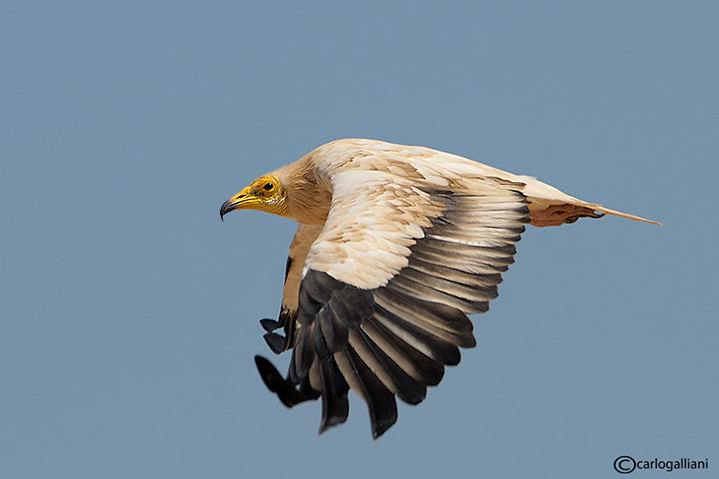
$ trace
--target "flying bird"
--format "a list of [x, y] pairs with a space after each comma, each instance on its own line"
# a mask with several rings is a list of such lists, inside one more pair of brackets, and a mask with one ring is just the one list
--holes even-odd
[[267, 358], [254, 357], [264, 383], [288, 408], [307, 400], [322, 399], [320, 432], [346, 421], [349, 412], [348, 393], [350, 388], [367, 403], [373, 438], [380, 436], [397, 421], [396, 397], [412, 405], [424, 400], [428, 386], [436, 386], [442, 379], [445, 367], [460, 363], [460, 349], [476, 346], [470, 314], [485, 313], [516, 252], [515, 245], [528, 224], [541, 227], [572, 223], [581, 217], [598, 218], [607, 214], [649, 223], [659, 223], [574, 198], [532, 177], [515, 175], [468, 159], [425, 147], [399, 145], [368, 139], [342, 139], [322, 145], [295, 162], [257, 179], [221, 206], [221, 217], [235, 209], [255, 209], [291, 218], [300, 224], [289, 248], [279, 320], [261, 319], [265, 340], [275, 354], [291, 350], [289, 370], [284, 378]]

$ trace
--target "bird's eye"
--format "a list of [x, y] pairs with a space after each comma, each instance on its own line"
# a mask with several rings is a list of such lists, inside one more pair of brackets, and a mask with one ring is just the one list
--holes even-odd
[[271, 182], [267, 182], [263, 187], [264, 190], [269, 191], [273, 189], [274, 189], [274, 184]]

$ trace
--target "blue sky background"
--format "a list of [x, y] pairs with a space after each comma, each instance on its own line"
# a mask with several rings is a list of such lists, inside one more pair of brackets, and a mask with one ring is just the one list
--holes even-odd
[[[716, 198], [719, 138], [719, 3], [662, 1], [282, 2], [107, 2], [2, 0], [0, 14], [0, 476], [10, 478], [57, 478], [418, 477], [614, 477], [613, 460], [622, 454], [641, 459], [710, 459], [710, 472], [673, 472], [671, 477], [706, 477], [719, 467], [719, 349]], [[295, 227], [291, 221], [257, 212], [234, 212], [220, 222], [219, 205], [257, 176], [296, 159], [318, 145], [342, 137], [369, 137], [448, 150], [515, 173], [534, 175], [572, 195], [664, 222], [664, 228], [610, 217], [557, 228], [528, 230], [489, 314], [473, 317], [478, 343], [418, 407], [401, 405], [399, 422], [379, 441], [372, 441], [365, 405], [353, 397], [349, 422], [318, 437], [319, 402], [286, 409], [262, 384], [252, 359], [258, 353], [272, 358], [284, 372], [288, 359], [270, 354], [257, 321], [278, 312], [286, 252]], [[661, 471], [636, 472], [643, 477], [663, 477]]]

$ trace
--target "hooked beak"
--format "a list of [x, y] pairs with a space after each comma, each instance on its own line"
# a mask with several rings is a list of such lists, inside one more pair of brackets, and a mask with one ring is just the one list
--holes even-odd
[[231, 200], [228, 200], [222, 205], [220, 213], [221, 217], [221, 220], [224, 221], [223, 218], [225, 214], [232, 210], [236, 209], [236, 203]]
[[254, 196], [250, 195], [247, 188], [241, 191], [223, 204], [220, 211], [221, 219], [223, 220], [224, 215], [231, 211], [238, 209], [247, 208], [251, 208], [253, 204], [257, 203], [257, 200]]

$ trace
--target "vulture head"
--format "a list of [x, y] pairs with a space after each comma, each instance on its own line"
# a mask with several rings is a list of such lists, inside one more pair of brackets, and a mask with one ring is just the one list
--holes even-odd
[[275, 176], [271, 175], [264, 175], [254, 181], [222, 205], [221, 210], [221, 218], [227, 213], [233, 210], [240, 209], [253, 209], [284, 216], [288, 216], [288, 205], [285, 190]]

